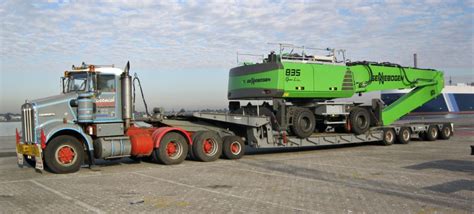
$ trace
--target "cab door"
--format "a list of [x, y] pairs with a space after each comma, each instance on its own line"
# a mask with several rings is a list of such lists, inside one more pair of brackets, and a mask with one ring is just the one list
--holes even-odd
[[114, 122], [121, 121], [121, 118], [119, 110], [119, 99], [117, 91], [117, 76], [110, 74], [97, 74], [97, 84], [95, 106], [95, 122]]

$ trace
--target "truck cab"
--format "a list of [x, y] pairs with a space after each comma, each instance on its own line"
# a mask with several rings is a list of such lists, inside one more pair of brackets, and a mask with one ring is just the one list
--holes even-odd
[[71, 70], [64, 72], [64, 76], [61, 78], [62, 90], [59, 95], [28, 101], [21, 106], [22, 118], [21, 136], [17, 131], [17, 148], [28, 162], [40, 162], [35, 166], [42, 168], [42, 160], [38, 158], [50, 143], [57, 144], [58, 139], [69, 145], [60, 145], [55, 152], [58, 162], [53, 168], [59, 172], [74, 165], [74, 169], [83, 162], [84, 155], [78, 155], [84, 150], [85, 154], [92, 154], [94, 150], [94, 141], [100, 137], [121, 136], [125, 135], [123, 112], [121, 108], [122, 104], [121, 93], [122, 93], [121, 76], [124, 70], [110, 66], [96, 66], [83, 63], [80, 67], [72, 66]]
[[[73, 103], [73, 108], [77, 108], [82, 100], [87, 98], [95, 104], [93, 109], [77, 109], [82, 111], [77, 112], [79, 121], [88, 119], [90, 123], [122, 123], [121, 100], [121, 91], [120, 76], [123, 71], [117, 68], [111, 67], [88, 69], [84, 69], [79, 69], [71, 71], [66, 71], [65, 75], [62, 79], [63, 85], [63, 94], [73, 94], [77, 101]], [[91, 113], [88, 115], [80, 115], [83, 113]]]

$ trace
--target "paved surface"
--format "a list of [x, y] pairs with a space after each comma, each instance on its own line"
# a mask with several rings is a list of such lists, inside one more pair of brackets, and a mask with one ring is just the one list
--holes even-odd
[[230, 212], [275, 213], [427, 213], [474, 213], [474, 156], [470, 155], [470, 145], [474, 143], [474, 127], [461, 127], [456, 130], [456, 136], [446, 142], [440, 140], [433, 142], [413, 141], [407, 145], [393, 145], [388, 147], [376, 145], [365, 145], [337, 148], [287, 152], [261, 153], [248, 155], [237, 161], [220, 160], [209, 163], [186, 161], [182, 164], [174, 166], [166, 166], [143, 162], [137, 163], [127, 159], [113, 162], [103, 162], [97, 172], [84, 168], [78, 173], [66, 175], [57, 175], [46, 172], [42, 174], [36, 172], [31, 168], [18, 168], [14, 157], [7, 155], [0, 157], [0, 213], [33, 212], [47, 213], [52, 212], [83, 213], [149, 212], [180, 213], [226, 213]]

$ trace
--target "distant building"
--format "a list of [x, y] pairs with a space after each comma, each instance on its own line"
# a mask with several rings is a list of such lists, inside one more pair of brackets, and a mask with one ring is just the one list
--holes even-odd
[[6, 122], [7, 120], [8, 119], [4, 116], [0, 116], [0, 122]]
[[21, 115], [11, 115], [10, 117], [10, 121], [20, 121], [21, 119]]

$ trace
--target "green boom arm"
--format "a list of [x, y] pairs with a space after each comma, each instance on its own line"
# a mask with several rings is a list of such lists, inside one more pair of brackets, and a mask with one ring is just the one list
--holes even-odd
[[443, 73], [437, 72], [435, 79], [420, 84], [410, 92], [406, 94], [390, 105], [384, 109], [382, 113], [382, 117], [384, 125], [390, 124], [394, 122], [404, 115], [414, 110], [424, 104], [428, 102], [440, 94], [444, 86], [444, 82]]
[[359, 65], [353, 66], [353, 71], [355, 74], [356, 92], [363, 93], [361, 92], [377, 91], [393, 89], [412, 89], [412, 90], [382, 110], [382, 119], [384, 125], [390, 125], [401, 117], [407, 114], [436, 97], [440, 94], [444, 86], [444, 80], [443, 73], [440, 71], [429, 69], [405, 68], [397, 66], [381, 66], [366, 64], [368, 65]]

